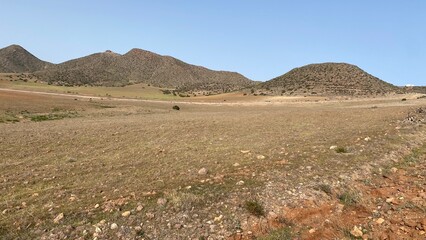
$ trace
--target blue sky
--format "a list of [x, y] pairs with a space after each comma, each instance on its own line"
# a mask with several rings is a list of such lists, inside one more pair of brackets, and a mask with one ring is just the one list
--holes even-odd
[[345, 62], [357, 65], [368, 72], [388, 82], [398, 85], [412, 84], [419, 85], [426, 85], [426, 1], [422, 0], [356, 0], [351, 1], [331, 0], [270, 1], [266, 0], [214, 0], [125, 1], [93, 0], [89, 1], [73, 0], [66, 1], [48, 0], [27, 1], [17, 0], [0, 0], [1, 13], [0, 18], [0, 48], [13, 44], [19, 44], [41, 59], [56, 63], [107, 50], [124, 53], [133, 48], [141, 48], [164, 55], [170, 55], [192, 64], [200, 65], [217, 70], [237, 71], [254, 80], [264, 81], [285, 73], [293, 68], [311, 63], [330, 62]]

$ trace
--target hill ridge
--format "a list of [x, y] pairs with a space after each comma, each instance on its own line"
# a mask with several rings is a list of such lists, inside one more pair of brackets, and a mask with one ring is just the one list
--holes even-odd
[[11, 46], [0, 49], [0, 72], [15, 73], [22, 73], [33, 72], [47, 68], [53, 64], [39, 59], [21, 46], [16, 44], [9, 45]]
[[346, 95], [350, 96], [369, 95], [381, 95], [391, 93], [400, 92], [399, 88], [376, 77], [366, 72], [357, 66], [352, 64], [337, 62], [327, 62], [323, 63], [314, 63], [295, 68], [282, 75], [260, 84], [257, 87], [257, 91], [266, 95]]

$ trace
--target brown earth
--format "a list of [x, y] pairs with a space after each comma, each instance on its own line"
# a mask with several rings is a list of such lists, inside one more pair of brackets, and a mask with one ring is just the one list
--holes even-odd
[[[243, 238], [285, 239], [274, 236], [285, 236], [289, 239], [354, 238], [350, 232], [355, 225], [370, 239], [391, 234], [387, 239], [423, 236], [424, 201], [425, 125], [425, 99], [410, 95], [366, 99], [258, 97], [229, 94], [198, 98], [193, 98], [189, 101], [152, 101], [38, 93], [1, 90], [0, 95], [0, 180], [0, 234], [3, 239], [146, 239], [210, 239]], [[246, 206], [249, 201], [256, 202], [264, 211], [251, 210]], [[386, 220], [381, 224], [375, 224], [380, 217]], [[175, 105], [180, 106], [179, 112], [171, 108]], [[392, 229], [397, 232], [388, 233], [385, 229]]]

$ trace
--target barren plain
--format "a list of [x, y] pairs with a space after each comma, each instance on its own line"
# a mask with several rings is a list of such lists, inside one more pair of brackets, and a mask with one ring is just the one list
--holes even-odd
[[[103, 87], [60, 88], [39, 83], [2, 80], [0, 84], [0, 237], [4, 239], [424, 239], [426, 228], [426, 170], [426, 124], [426, 100], [421, 94], [401, 95], [359, 99], [332, 97], [286, 97], [246, 96], [240, 93], [184, 98], [165, 96], [157, 89], [140, 85], [121, 88], [108, 88], [116, 94], [105, 94]], [[139, 88], [138, 95], [131, 88]], [[172, 109], [176, 104], [181, 110]]]

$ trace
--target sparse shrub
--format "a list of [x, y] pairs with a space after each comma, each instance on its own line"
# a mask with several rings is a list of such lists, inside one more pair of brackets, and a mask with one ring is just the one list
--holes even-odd
[[31, 116], [31, 121], [38, 122], [50, 120], [49, 115], [34, 115], [36, 116]]
[[177, 105], [175, 105], [171, 108], [174, 110], [180, 110], [180, 107]]
[[347, 153], [347, 150], [343, 147], [338, 147], [335, 149], [336, 153]]
[[173, 93], [169, 90], [167, 89], [165, 90], [160, 90], [164, 93], [163, 94], [169, 95], [167, 94], [171, 94]]
[[354, 205], [359, 202], [359, 197], [357, 193], [353, 191], [346, 191], [344, 192], [338, 196], [338, 198], [342, 204], [344, 204], [346, 206], [350, 206]]
[[332, 190], [330, 185], [326, 184], [321, 184], [317, 185], [314, 189], [322, 191], [325, 193], [330, 196], [332, 194]]
[[408, 101], [406, 100], [408, 99], [404, 98], [400, 101]]
[[247, 200], [244, 204], [245, 209], [251, 214], [257, 217], [260, 217], [265, 215], [265, 212], [263, 207], [256, 199], [254, 200]]

